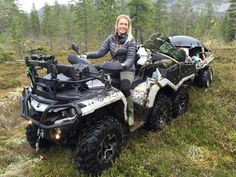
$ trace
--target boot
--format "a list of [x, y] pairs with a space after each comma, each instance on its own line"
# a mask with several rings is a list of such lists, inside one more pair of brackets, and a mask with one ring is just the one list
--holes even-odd
[[132, 126], [134, 123], [134, 106], [131, 94], [130, 96], [126, 97], [127, 101], [127, 108], [128, 122], [129, 126]]

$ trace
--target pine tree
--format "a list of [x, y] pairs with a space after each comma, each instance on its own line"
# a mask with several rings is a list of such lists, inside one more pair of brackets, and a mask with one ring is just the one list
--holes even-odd
[[53, 48], [53, 40], [56, 36], [56, 32], [55, 34], [56, 28], [55, 21], [53, 15], [53, 11], [52, 7], [51, 7], [47, 4], [45, 4], [44, 9], [44, 15], [42, 21], [42, 29], [43, 33], [49, 40], [49, 44], [51, 51]]
[[230, 40], [236, 40], [236, 0], [230, 0], [230, 6], [227, 12], [228, 12], [228, 16], [229, 32]]
[[69, 6], [69, 8], [68, 8], [64, 6], [62, 9], [63, 13], [62, 18], [62, 23], [61, 27], [62, 25], [63, 36], [65, 36], [67, 41], [69, 41], [73, 40], [73, 36], [75, 35], [77, 36], [78, 31], [76, 31], [76, 24], [75, 26], [76, 17], [75, 13], [74, 8], [73, 6]]
[[224, 40], [227, 42], [232, 41], [232, 36], [230, 30], [230, 23], [228, 19], [228, 15], [225, 15], [223, 19], [223, 21], [221, 27], [221, 35], [222, 35]]
[[32, 33], [34, 37], [38, 37], [40, 34], [40, 23], [37, 12], [35, 8], [34, 2], [33, 5], [30, 15], [30, 20]]
[[61, 5], [56, 1], [58, 0], [56, 0], [52, 10], [54, 11], [52, 12], [53, 14], [55, 25], [55, 32], [57, 37], [59, 37], [63, 35], [63, 27], [62, 29], [63, 21], [64, 11], [62, 9], [62, 5]]
[[197, 21], [196, 22], [195, 30], [194, 32], [195, 36], [199, 37], [203, 35], [204, 33], [205, 35], [206, 30], [208, 30], [206, 27], [207, 20], [206, 15], [207, 14], [203, 11], [202, 10], [199, 16]]
[[192, 1], [184, 0], [178, 0], [174, 2], [171, 7], [170, 18], [170, 27], [171, 25], [170, 33], [175, 35], [180, 34], [189, 35], [192, 33], [192, 29], [194, 24], [193, 22], [194, 18], [194, 13], [192, 5]]
[[84, 41], [84, 50], [87, 51], [88, 49], [88, 44], [89, 40], [92, 40], [95, 32], [96, 32], [96, 27], [94, 27], [94, 25], [97, 20], [96, 16], [95, 11], [96, 6], [94, 4], [92, 0], [84, 0], [77, 4], [76, 11], [76, 20], [78, 28], [78, 32], [83, 39]]
[[155, 9], [155, 13], [156, 15], [154, 17], [154, 24], [155, 32], [163, 32], [167, 33], [168, 29], [168, 23], [167, 25], [168, 18], [166, 2], [166, 0], [158, 0], [154, 3]]
[[147, 31], [147, 30], [151, 25], [151, 18], [150, 18], [154, 12], [153, 5], [150, 0], [130, 0], [128, 3], [128, 7], [130, 12], [130, 16], [132, 20], [132, 25], [134, 29], [134, 36], [137, 42], [138, 42], [138, 35], [140, 39], [141, 44], [142, 43], [144, 42], [144, 38], [143, 33]]
[[14, 1], [15, 0], [0, 0], [0, 34], [5, 33], [10, 23], [10, 21], [12, 17], [13, 13], [16, 9], [16, 5]]
[[32, 27], [31, 25], [30, 14], [25, 13], [21, 12], [22, 19], [23, 25], [23, 35], [26, 40], [27, 40], [28, 37], [28, 40], [31, 36], [28, 34], [32, 34], [32, 30], [31, 26]]
[[206, 14], [206, 24], [205, 29], [206, 27], [207, 31], [206, 35], [209, 36], [209, 32], [211, 31], [211, 28], [213, 28], [215, 20], [214, 13], [214, 8], [212, 2], [209, 0], [207, 0], [205, 8]]
[[[119, 1], [115, 0], [110, 0], [109, 2], [106, 0], [100, 0], [99, 14], [98, 19], [98, 26], [100, 34], [104, 34], [106, 35], [112, 33], [114, 30], [114, 26], [116, 18], [117, 17], [119, 13], [118, 9], [120, 9], [120, 6]], [[105, 36], [103, 35], [102, 35], [103, 37]]]
[[13, 4], [13, 8], [14, 7], [11, 12], [10, 21], [7, 32], [8, 31], [9, 32], [12, 39], [12, 41], [11, 41], [15, 48], [19, 53], [21, 58], [23, 57], [24, 49], [24, 42], [25, 40], [23, 34], [23, 16], [20, 12], [17, 6]]

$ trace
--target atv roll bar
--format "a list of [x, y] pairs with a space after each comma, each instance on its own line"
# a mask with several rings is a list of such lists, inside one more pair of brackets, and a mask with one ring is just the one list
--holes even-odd
[[[55, 105], [55, 101], [48, 101], [42, 100], [36, 97], [30, 92], [28, 88], [25, 88], [23, 92], [23, 93], [25, 96], [26, 97], [21, 97], [20, 102], [20, 110], [21, 116], [27, 120], [31, 120], [33, 123], [41, 128], [46, 129], [56, 128], [60, 127], [74, 124], [75, 122], [79, 120], [79, 119], [75, 118], [81, 116], [82, 114], [81, 110], [79, 106], [84, 106], [82, 105], [73, 103], [73, 102], [65, 104], [60, 104]], [[58, 109], [56, 108], [74, 108], [76, 113], [76, 117], [72, 120], [68, 121], [66, 120], [60, 124], [47, 125], [43, 122], [45, 121], [50, 110], [54, 109]], [[35, 99], [36, 100], [41, 102], [39, 103], [45, 103], [49, 104], [48, 106], [43, 113], [40, 118], [39, 121], [31, 118], [29, 111], [28, 103], [31, 98]], [[51, 119], [46, 119], [49, 120]], [[63, 120], [62, 118], [61, 120]]]

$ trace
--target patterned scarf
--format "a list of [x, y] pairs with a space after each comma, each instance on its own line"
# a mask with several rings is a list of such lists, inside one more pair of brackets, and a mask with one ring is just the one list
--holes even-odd
[[116, 42], [120, 45], [124, 44], [126, 41], [128, 36], [127, 33], [120, 35], [119, 35], [117, 31], [114, 36]]

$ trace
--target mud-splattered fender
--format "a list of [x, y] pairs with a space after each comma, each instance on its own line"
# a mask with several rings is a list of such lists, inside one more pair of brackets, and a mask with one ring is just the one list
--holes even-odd
[[139, 105], [144, 107], [151, 108], [153, 105], [156, 95], [158, 92], [160, 88], [160, 87], [157, 80], [152, 78], [146, 78], [148, 79], [144, 82], [140, 84], [132, 90], [132, 95], [134, 103], [138, 104]]
[[95, 97], [91, 99], [85, 100], [79, 103], [81, 103], [85, 105], [81, 110], [82, 112], [82, 116], [84, 116], [90, 114], [99, 109], [109, 105], [116, 102], [120, 100], [123, 102], [124, 106], [124, 111], [123, 109], [124, 115], [125, 120], [127, 120], [127, 111], [126, 113], [127, 106], [127, 102], [125, 97], [122, 92], [117, 89], [113, 88], [112, 89], [112, 90], [103, 95], [98, 95]]

